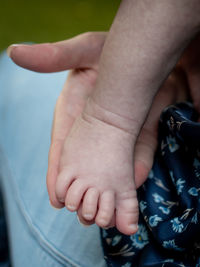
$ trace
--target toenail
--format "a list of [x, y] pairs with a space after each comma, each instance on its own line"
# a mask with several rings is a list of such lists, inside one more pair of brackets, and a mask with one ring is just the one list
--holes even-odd
[[107, 227], [105, 226], [109, 223], [104, 219], [99, 219], [98, 222], [98, 224], [100, 224], [102, 228]]
[[133, 232], [137, 232], [138, 228], [138, 225], [136, 224], [130, 224], [129, 227], [129, 229], [133, 231]]
[[50, 206], [54, 209], [57, 210], [59, 210], [63, 207], [58, 208], [54, 206], [53, 205], [49, 199]]
[[77, 219], [79, 223], [79, 224], [85, 227], [89, 227], [90, 225], [83, 224], [80, 220], [78, 216], [77, 215]]
[[62, 203], [65, 203], [65, 199], [63, 198], [58, 198], [58, 201]]
[[66, 205], [67, 209], [69, 209], [71, 211], [75, 211], [76, 209], [76, 207], [72, 205], [68, 204]]
[[93, 219], [93, 215], [91, 214], [84, 214], [83, 217], [88, 220], [92, 220]]

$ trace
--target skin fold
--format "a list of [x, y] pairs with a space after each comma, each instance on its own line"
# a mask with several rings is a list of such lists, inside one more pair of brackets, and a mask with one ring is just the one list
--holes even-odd
[[[119, 166], [118, 162], [122, 161], [123, 163], [117, 173], [122, 169], [124, 170], [124, 163], [127, 164], [127, 160], [116, 159], [116, 155], [123, 154], [115, 145], [117, 143], [123, 144], [123, 150], [129, 153], [128, 157], [130, 161], [128, 163], [130, 170], [136, 174], [133, 180], [133, 173], [128, 188], [135, 192], [136, 187], [143, 183], [152, 165], [154, 152], [157, 144], [157, 124], [160, 113], [163, 107], [186, 98], [188, 87], [190, 92], [194, 90], [194, 80], [190, 75], [186, 53], [193, 48], [188, 48], [178, 66], [163, 85], [156, 96], [148, 116], [145, 116], [146, 121], [140, 126], [136, 123], [139, 128], [138, 132], [132, 132], [132, 126], [130, 122], [135, 123], [135, 119], [130, 117], [131, 113], [128, 108], [129, 114], [125, 116], [114, 112], [114, 106], [112, 111], [103, 107], [103, 113], [102, 108], [97, 99], [99, 95], [98, 88], [102, 82], [101, 73], [105, 72], [106, 65], [101, 63], [104, 59], [105, 49], [101, 55], [103, 45], [109, 47], [109, 41], [104, 45], [106, 33], [91, 33], [81, 35], [71, 40], [50, 44], [45, 44], [29, 46], [24, 45], [12, 48], [10, 53], [11, 57], [17, 64], [36, 71], [47, 72], [51, 72], [66, 69], [73, 69], [70, 73], [67, 81], [56, 105], [52, 135], [52, 142], [49, 155], [49, 165], [47, 178], [47, 182], [51, 203], [58, 208], [63, 206], [56, 195], [55, 190], [58, 173], [65, 171], [65, 162], [69, 162], [69, 158], [74, 158], [77, 160], [77, 153], [72, 157], [73, 151], [67, 160], [65, 155], [71, 149], [75, 151], [86, 151], [88, 147], [79, 149], [82, 144], [76, 141], [72, 142], [74, 133], [79, 129], [78, 134], [84, 128], [86, 132], [84, 136], [89, 137], [89, 141], [85, 139], [84, 144], [97, 139], [97, 136], [94, 132], [95, 126], [98, 134], [103, 128], [103, 131], [100, 136], [104, 136], [105, 128], [107, 131], [106, 138], [101, 153], [105, 155], [109, 134], [110, 138], [109, 144], [113, 143], [113, 135], [115, 139], [113, 147], [108, 149], [106, 155], [110, 155], [110, 151], [114, 151], [113, 158], [108, 159], [108, 163], [112, 162], [113, 166]], [[116, 225], [120, 231], [126, 234], [132, 234], [136, 229], [128, 229], [120, 220], [116, 221], [117, 215], [115, 211], [115, 204], [111, 205], [111, 210], [104, 213], [113, 215], [108, 218], [109, 221], [107, 225], [102, 224], [96, 207], [93, 212], [94, 216], [89, 221], [84, 210], [90, 203], [91, 199], [99, 199], [99, 195], [95, 198], [98, 193], [94, 186], [92, 186], [86, 199], [80, 199], [78, 205], [77, 210], [80, 220], [87, 225], [95, 222], [100, 226], [106, 227]], [[110, 189], [106, 191], [103, 184], [102, 194], [107, 192], [102, 198], [105, 203], [112, 203], [116, 192], [113, 195]], [[137, 209], [137, 202], [136, 195], [131, 195], [131, 199], [135, 198], [136, 205], [130, 209], [132, 210]], [[86, 118], [88, 128], [80, 124], [82, 123], [85, 125], [82, 114], [89, 117]], [[140, 75], [146, 79], [146, 75], [145, 70], [140, 69]], [[105, 89], [105, 94], [109, 93], [107, 98], [112, 97], [112, 93]], [[48, 57], [49, 54], [53, 55], [46, 63], [43, 59]], [[110, 113], [115, 124], [110, 126]], [[89, 105], [91, 98], [97, 106]], [[88, 129], [94, 133], [94, 137], [87, 133]], [[100, 99], [104, 96], [103, 90], [101, 90]], [[135, 222], [130, 225], [137, 225], [137, 214]], [[133, 81], [131, 93], [135, 90]], [[61, 191], [65, 187], [60, 183]], [[122, 206], [121, 210], [126, 209], [126, 205]], [[82, 138], [76, 136], [75, 141]], [[96, 158], [96, 150], [92, 158]], [[124, 99], [122, 94], [118, 99]], [[115, 176], [111, 171], [110, 177]], [[98, 184], [100, 179], [97, 179], [95, 183]], [[83, 153], [81, 156], [81, 166], [83, 157]], [[99, 161], [95, 163], [99, 168]], [[166, 75], [169, 71], [167, 65]], [[89, 156], [89, 162], [91, 162], [91, 156]], [[85, 175], [89, 178], [89, 172]], [[66, 207], [68, 201], [66, 196]], [[132, 168], [134, 162], [135, 169]], [[87, 167], [83, 172], [87, 172]], [[88, 204], [84, 206], [84, 201]], [[72, 54], [77, 57], [71, 57]], [[137, 112], [137, 106], [134, 106]], [[114, 180], [111, 184], [115, 184]], [[197, 81], [197, 74], [195, 78]], [[143, 126], [142, 130], [139, 129]], [[185, 40], [183, 42], [185, 46]]]

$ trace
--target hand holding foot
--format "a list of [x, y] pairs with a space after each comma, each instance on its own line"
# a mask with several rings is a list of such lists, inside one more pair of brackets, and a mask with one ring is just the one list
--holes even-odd
[[49, 153], [49, 157], [47, 179], [47, 186], [51, 204], [58, 209], [64, 206], [57, 199], [55, 192], [55, 185], [58, 173], [58, 169], [61, 153], [65, 139], [69, 132], [72, 126], [74, 121], [80, 114], [83, 110], [87, 99], [93, 90], [97, 75], [99, 59], [104, 42], [107, 34], [103, 32], [99, 32], [97, 33], [85, 33], [71, 39], [50, 44], [22, 45], [9, 47], [9, 55], [16, 64], [25, 68], [39, 72], [53, 72], [71, 69], [73, 69], [69, 72], [67, 80], [61, 93], [57, 101], [54, 115], [54, 119], [52, 131], [51, 145]]
[[[70, 48], [75, 47], [76, 60], [71, 63], [69, 56], [69, 41], [59, 42], [56, 48], [61, 52], [54, 53], [55, 57], [51, 60], [58, 63], [46, 62], [46, 66], [42, 66], [38, 65], [40, 61], [32, 55], [34, 50], [39, 58], [45, 57], [45, 50], [47, 53], [55, 48], [54, 44], [44, 45], [22, 46], [12, 51], [11, 57], [22, 66], [38, 71], [55, 71], [66, 68], [78, 68], [70, 73], [68, 80], [57, 103], [54, 121], [51, 147], [49, 160], [48, 183], [48, 188], [51, 201], [55, 207], [59, 207], [64, 206], [57, 201], [55, 194], [55, 186], [61, 151], [64, 141], [76, 117], [80, 115], [85, 105], [86, 100], [88, 96], [93, 90], [97, 75], [99, 56], [106, 36], [103, 34], [99, 34], [94, 33], [93, 36], [87, 34], [79, 36]], [[163, 87], [156, 98], [147, 120], [141, 132], [136, 145], [135, 168], [135, 175], [136, 185], [139, 186], [145, 179], [153, 161], [153, 157], [156, 147], [157, 125], [159, 114], [165, 106], [173, 103], [177, 100], [184, 100], [183, 95], [179, 97], [182, 89], [185, 85], [184, 75], [180, 75], [180, 72], [173, 74]], [[83, 205], [81, 204], [78, 211], [79, 216], [81, 221], [86, 224], [90, 224], [94, 222], [93, 220], [85, 220], [82, 214], [88, 214], [87, 209], [83, 211]], [[97, 191], [92, 189], [90, 195], [93, 196], [97, 195]], [[96, 46], [91, 46], [91, 41], [87, 42], [92, 37]], [[58, 56], [65, 51], [66, 58]], [[115, 220], [113, 215], [111, 225], [115, 225]], [[68, 110], [73, 110], [73, 116]], [[90, 197], [85, 200], [90, 203]], [[177, 79], [177, 73], [180, 79]], [[85, 56], [88, 54], [93, 56]], [[69, 105], [69, 109], [65, 108]]]

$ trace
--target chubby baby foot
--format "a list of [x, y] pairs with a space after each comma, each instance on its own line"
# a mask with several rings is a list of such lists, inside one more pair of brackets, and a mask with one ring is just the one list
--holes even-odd
[[70, 133], [67, 137], [61, 158], [59, 173], [56, 184], [56, 194], [59, 201], [64, 202], [67, 208], [71, 211], [77, 211], [82, 204], [82, 215], [85, 220], [95, 220], [96, 224], [102, 227], [110, 226], [114, 219], [116, 226], [120, 232], [129, 235], [133, 234], [137, 231], [138, 211], [138, 205], [137, 198], [133, 176], [133, 138], [131, 134], [121, 129], [100, 120], [90, 115], [83, 113], [75, 122]]

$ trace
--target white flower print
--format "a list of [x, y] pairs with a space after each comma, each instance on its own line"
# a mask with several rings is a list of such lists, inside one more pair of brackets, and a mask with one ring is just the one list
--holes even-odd
[[170, 213], [170, 209], [167, 207], [161, 206], [157, 207], [162, 211], [163, 214], [169, 214]]
[[169, 262], [173, 263], [175, 261], [172, 259], [166, 259], [165, 262]]
[[122, 238], [122, 236], [121, 235], [117, 235], [113, 237], [112, 242], [112, 246], [114, 246], [118, 244]]
[[152, 215], [154, 216], [150, 216], [149, 220], [149, 224], [152, 228], [153, 227], [157, 226], [160, 221], [162, 221], [162, 218], [157, 215]]
[[140, 201], [139, 205], [140, 207], [141, 212], [143, 212], [147, 207], [147, 202], [145, 201]]
[[168, 172], [170, 173], [170, 177], [171, 177], [173, 183], [175, 184], [175, 180], [174, 176], [173, 171]]
[[130, 236], [131, 239], [133, 243], [133, 246], [139, 249], [141, 249], [146, 245], [149, 243], [148, 238], [148, 234], [146, 229], [144, 225], [140, 224], [139, 226], [138, 224], [138, 230], [135, 235]]
[[178, 247], [175, 243], [175, 241], [173, 238], [172, 240], [164, 241], [163, 242], [162, 246], [165, 248], [170, 249], [174, 249], [178, 251], [182, 251], [183, 249]]
[[193, 187], [189, 189], [188, 192], [190, 195], [194, 196], [198, 196], [198, 192], [200, 189], [200, 188], [198, 189], [194, 187]]
[[176, 141], [175, 137], [174, 137], [171, 136], [167, 137], [167, 142], [170, 152], [172, 153], [179, 149], [179, 146], [176, 142]]
[[164, 201], [164, 198], [158, 194], [156, 193], [155, 193], [151, 196], [153, 196], [154, 200], [156, 203], [160, 203]]
[[102, 229], [102, 234], [103, 238], [106, 238], [108, 235], [107, 231], [104, 229]]
[[176, 182], [176, 185], [178, 196], [181, 192], [182, 194], [182, 192], [184, 185], [185, 181], [183, 179], [179, 178]]
[[178, 217], [175, 218], [170, 221], [172, 223], [172, 227], [173, 231], [180, 233], [183, 231], [184, 225], [179, 221]]
[[198, 216], [197, 212], [196, 212], [191, 221], [192, 223], [197, 224], [198, 220], [198, 218], [197, 214]]

